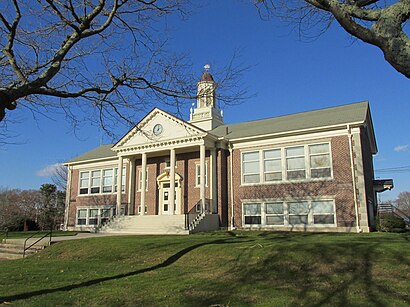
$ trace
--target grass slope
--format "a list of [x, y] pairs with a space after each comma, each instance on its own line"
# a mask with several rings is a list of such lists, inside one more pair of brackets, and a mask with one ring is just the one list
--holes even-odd
[[373, 233], [369, 234], [318, 234], [263, 232], [216, 232], [216, 233], [185, 236], [141, 236], [109, 237], [61, 242], [32, 257], [22, 260], [0, 262], [0, 302], [20, 306], [137, 306], [208, 306], [212, 305], [247, 306], [292, 306], [296, 305], [313, 306], [323, 305], [350, 306], [408, 306], [410, 302], [410, 247], [410, 238], [408, 234]]

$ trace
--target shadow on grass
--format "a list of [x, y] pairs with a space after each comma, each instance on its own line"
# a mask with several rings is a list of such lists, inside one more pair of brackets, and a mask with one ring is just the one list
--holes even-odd
[[[255, 305], [318, 306], [329, 305], [344, 306], [354, 305], [385, 306], [391, 305], [404, 306], [410, 302], [410, 296], [405, 290], [406, 266], [408, 266], [408, 254], [395, 249], [384, 250], [394, 245], [387, 245], [393, 239], [389, 237], [373, 239], [360, 236], [322, 234], [266, 233], [257, 234], [260, 239], [255, 240], [247, 248], [239, 247], [233, 266], [223, 277], [215, 279], [202, 278], [199, 288], [194, 286], [184, 291], [184, 302], [187, 306], [232, 305], [251, 306]], [[330, 240], [328, 239], [346, 236], [346, 240]], [[390, 267], [389, 263], [394, 262], [396, 267]], [[395, 281], [400, 285], [390, 284]]]
[[[115, 280], [137, 275], [156, 270], [169, 266], [174, 263], [178, 260], [183, 256], [196, 249], [206, 245], [221, 244], [234, 244], [240, 242], [229, 241], [226, 239], [220, 239], [209, 242], [205, 242], [190, 246], [169, 257], [163, 262], [154, 266], [122, 274], [101, 278], [91, 280], [80, 283], [57, 288], [44, 289], [40, 290], [8, 296], [0, 297], [0, 304], [6, 303], [10, 303], [15, 301], [27, 299], [37, 296], [63, 291], [68, 291], [80, 288], [88, 287], [94, 285], [104, 282]], [[242, 244], [245, 241], [241, 241]]]

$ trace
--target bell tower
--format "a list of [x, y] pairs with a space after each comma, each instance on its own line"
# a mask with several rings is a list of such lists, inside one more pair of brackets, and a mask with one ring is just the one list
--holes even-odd
[[222, 112], [216, 108], [216, 91], [217, 85], [212, 76], [209, 72], [210, 67], [208, 64], [204, 66], [205, 70], [202, 75], [200, 80], [197, 84], [197, 104], [195, 108], [191, 108], [190, 113], [190, 118], [189, 122], [194, 125], [204, 130], [208, 131], [213, 129], [218, 126], [223, 124], [223, 119]]

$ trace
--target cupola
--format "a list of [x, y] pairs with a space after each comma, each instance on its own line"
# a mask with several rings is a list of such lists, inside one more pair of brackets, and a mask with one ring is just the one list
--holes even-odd
[[223, 117], [220, 110], [216, 109], [216, 91], [217, 85], [209, 71], [210, 67], [208, 64], [204, 66], [205, 70], [202, 75], [201, 78], [197, 84], [197, 104], [195, 108], [191, 108], [190, 117], [189, 122], [198, 127], [204, 130], [208, 131], [213, 129], [218, 126], [223, 124]]

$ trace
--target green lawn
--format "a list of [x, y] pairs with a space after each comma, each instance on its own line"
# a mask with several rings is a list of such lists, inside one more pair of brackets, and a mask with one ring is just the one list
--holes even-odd
[[410, 306], [410, 234], [373, 233], [369, 234], [320, 234], [265, 232], [216, 232], [216, 233], [185, 236], [141, 236], [109, 237], [61, 242], [34, 256], [21, 260], [0, 262], [0, 301], [17, 306], [175, 306], [323, 306]]

